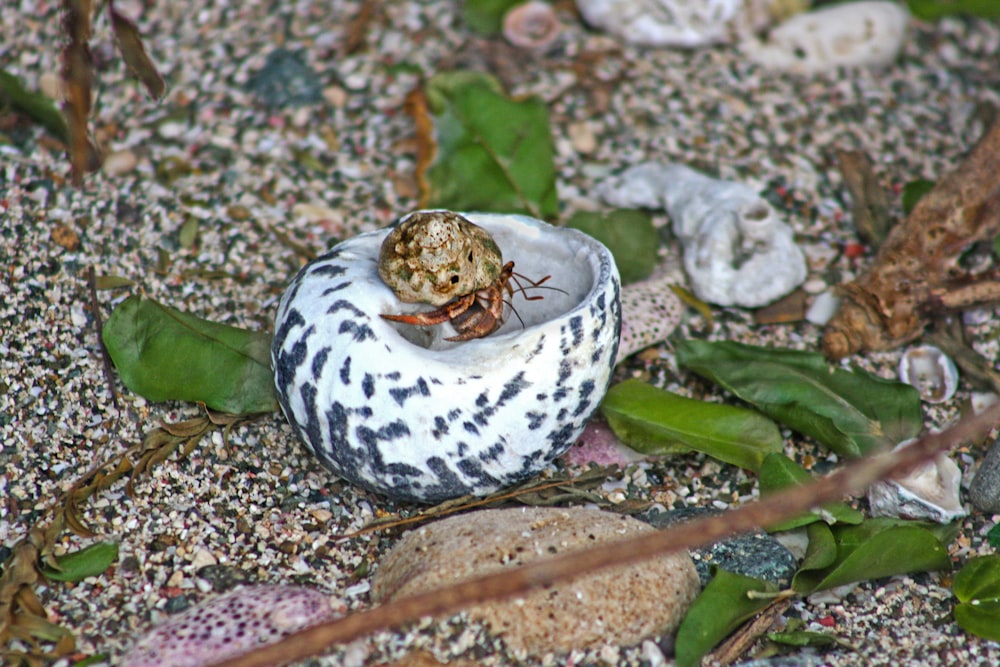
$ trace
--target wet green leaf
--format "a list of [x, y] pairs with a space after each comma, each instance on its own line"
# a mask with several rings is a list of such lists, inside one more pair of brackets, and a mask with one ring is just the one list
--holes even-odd
[[861, 370], [850, 371], [830, 366], [820, 354], [792, 350], [750, 346], [728, 341], [716, 342], [681, 340], [675, 346], [678, 363], [720, 385], [773, 419], [817, 440], [842, 456], [855, 457], [890, 448], [906, 439], [916, 437], [922, 428], [922, 417], [918, 392], [911, 386], [896, 381], [883, 379]]
[[955, 609], [955, 619], [962, 628], [975, 635], [995, 641], [1000, 641], [1000, 555], [994, 554], [971, 559], [954, 577], [953, 591], [959, 602]]
[[927, 179], [919, 179], [908, 182], [904, 185], [902, 193], [902, 207], [905, 215], [909, 215], [921, 198], [933, 189], [935, 182]]
[[987, 532], [987, 539], [990, 545], [995, 548], [1000, 548], [1000, 524], [996, 524]]
[[496, 79], [486, 74], [470, 72], [451, 72], [435, 75], [425, 85], [427, 106], [433, 118], [434, 159], [426, 171], [426, 206], [459, 210], [523, 213], [539, 218], [552, 218], [558, 213], [553, 143], [550, 130], [547, 106], [539, 97], [512, 99], [505, 94]]
[[69, 140], [68, 130], [65, 119], [53, 100], [41, 93], [32, 92], [26, 89], [17, 77], [0, 69], [0, 105], [6, 99], [7, 103], [15, 109], [43, 127], [61, 141], [68, 144]]
[[693, 450], [702, 452], [725, 462], [756, 471], [768, 453], [782, 450], [782, 439], [776, 424], [756, 412], [727, 405], [694, 400], [656, 388], [639, 380], [627, 380], [610, 388], [601, 405], [602, 413], [617, 436], [629, 447], [646, 454], [662, 455]]
[[777, 591], [777, 587], [771, 583], [722, 570], [716, 569], [710, 582], [695, 600], [685, 616], [678, 630], [675, 643], [676, 667], [694, 667], [700, 664], [700, 659], [743, 623], [771, 603], [770, 598], [752, 599], [747, 595], [750, 591], [773, 593]]
[[195, 244], [199, 235], [200, 221], [196, 216], [188, 216], [180, 228], [179, 233], [179, 244], [182, 249], [191, 249]]
[[[957, 534], [954, 527], [895, 519], [877, 518], [867, 520], [856, 526], [828, 526], [819, 523], [810, 525], [810, 544], [805, 560], [793, 579], [792, 588], [798, 592], [806, 594], [855, 582], [912, 572], [950, 569], [951, 563], [946, 544]], [[831, 545], [825, 531], [832, 537], [835, 554], [831, 562]], [[821, 543], [814, 547], [813, 536]]]
[[[760, 492], [762, 497], [780, 490], [793, 486], [800, 486], [814, 481], [812, 475], [782, 453], [770, 453], [764, 460], [759, 473]], [[767, 527], [771, 531], [780, 531], [789, 530], [815, 522], [822, 521], [851, 524], [859, 524], [863, 519], [863, 514], [843, 501], [825, 505], [822, 509], [822, 513], [810, 512]]]
[[271, 334], [264, 332], [253, 332], [197, 318], [137, 294], [123, 302], [113, 311], [104, 328], [102, 338], [126, 386], [132, 391], [154, 401], [176, 400], [201, 402], [211, 409], [232, 414], [245, 414], [277, 410], [269, 352]]
[[75, 582], [81, 581], [87, 577], [101, 574], [117, 560], [119, 547], [117, 543], [111, 542], [100, 542], [74, 552], [55, 557], [58, 568], [45, 568], [42, 573], [50, 580]]
[[907, 0], [907, 4], [911, 12], [915, 17], [925, 20], [936, 20], [949, 15], [962, 14], [987, 18], [1000, 18], [1000, 3], [995, 0]]
[[628, 284], [648, 277], [657, 263], [660, 238], [650, 216], [642, 211], [619, 209], [608, 212], [579, 211], [573, 214], [565, 225], [580, 230], [600, 241], [608, 247], [615, 259], [623, 283]]
[[502, 28], [503, 16], [514, 6], [521, 4], [526, 0], [465, 0], [464, 7], [464, 16], [466, 24], [475, 31], [484, 34], [491, 34], [499, 32]]

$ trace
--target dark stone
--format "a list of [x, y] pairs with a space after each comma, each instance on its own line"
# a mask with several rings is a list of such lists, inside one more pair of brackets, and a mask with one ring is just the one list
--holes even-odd
[[[691, 554], [703, 586], [711, 579], [710, 571], [712, 564], [731, 572], [774, 583], [780, 587], [787, 587], [798, 566], [795, 556], [775, 539], [763, 531], [756, 531], [723, 540], [704, 548], [692, 550]], [[721, 513], [713, 509], [693, 507], [676, 509], [665, 512], [651, 511], [636, 517], [660, 529], [676, 523]]]
[[189, 608], [194, 601], [193, 596], [182, 595], [178, 595], [167, 600], [163, 608], [164, 612], [171, 615], [179, 613]]
[[247, 89], [265, 106], [273, 109], [291, 106], [302, 106], [322, 102], [322, 89], [318, 75], [305, 63], [301, 53], [279, 48], [270, 53], [263, 68], [253, 75], [247, 83]]
[[976, 509], [982, 512], [992, 514], [1000, 513], [1000, 440], [996, 440], [990, 447], [974, 477], [969, 488], [969, 497], [972, 504]]
[[236, 567], [227, 565], [215, 564], [217, 565], [207, 565], [199, 569], [197, 573], [198, 577], [204, 579], [210, 583], [214, 591], [220, 593], [225, 592], [239, 585], [248, 583], [252, 580], [250, 575], [244, 571]]

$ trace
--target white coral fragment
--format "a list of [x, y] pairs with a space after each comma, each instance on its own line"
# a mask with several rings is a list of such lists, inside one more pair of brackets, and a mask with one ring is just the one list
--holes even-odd
[[665, 208], [672, 220], [674, 233], [684, 247], [684, 267], [695, 295], [701, 300], [724, 306], [759, 307], [772, 302], [791, 292], [805, 280], [807, 271], [804, 254], [794, 241], [792, 228], [779, 219], [772, 207], [747, 185], [711, 178], [682, 165], [649, 162], [634, 166], [603, 186], [602, 196], [610, 204], [622, 207]]
[[[867, 492], [872, 516], [887, 516], [934, 521], [940, 523], [947, 523], [967, 515], [960, 499], [961, 470], [953, 460], [941, 453], [932, 461], [913, 470], [910, 474], [896, 480], [875, 482]], [[898, 449], [906, 445], [908, 440], [895, 447]]]
[[765, 3], [760, 0], [577, 0], [578, 9], [588, 24], [605, 31], [626, 43], [644, 46], [694, 48], [730, 41], [734, 33], [750, 31], [761, 27], [769, 18]]
[[895, 61], [905, 40], [909, 14], [904, 4], [890, 1], [861, 1], [829, 6], [794, 16], [770, 31], [765, 41], [752, 39], [743, 43], [742, 48], [751, 60], [771, 69], [810, 73], [832, 70], [837, 67], [886, 66]]

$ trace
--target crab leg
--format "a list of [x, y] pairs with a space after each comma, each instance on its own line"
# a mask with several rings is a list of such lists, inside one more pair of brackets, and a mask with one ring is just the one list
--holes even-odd
[[474, 304], [477, 294], [474, 292], [455, 299], [435, 310], [407, 315], [380, 314], [383, 319], [413, 325], [433, 325], [442, 323], [452, 319], [468, 309]]

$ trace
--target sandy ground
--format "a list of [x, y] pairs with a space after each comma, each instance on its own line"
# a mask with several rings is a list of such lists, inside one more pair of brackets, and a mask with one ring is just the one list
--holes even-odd
[[[103, 18], [96, 23], [93, 45], [98, 71], [92, 128], [110, 156], [108, 168], [73, 189], [64, 156], [37, 128], [13, 127], [0, 151], [0, 496], [0, 542], [6, 551], [47, 513], [48, 504], [96, 461], [114, 457], [159, 423], [198, 415], [191, 404], [152, 404], [126, 393], [116, 408], [108, 391], [88, 304], [87, 273], [130, 279], [135, 287], [100, 291], [104, 313], [135, 289], [192, 314], [247, 328], [270, 329], [278, 297], [301, 261], [282, 236], [317, 252], [358, 232], [380, 227], [417, 205], [411, 120], [401, 111], [405, 95], [425, 74], [462, 68], [494, 71], [511, 91], [543, 96], [552, 113], [563, 212], [599, 208], [594, 185], [616, 169], [644, 160], [674, 160], [758, 187], [783, 210], [810, 259], [811, 291], [854, 276], [865, 261], [841, 252], [856, 237], [850, 223], [850, 204], [832, 154], [837, 147], [864, 149], [894, 193], [912, 179], [937, 177], [958, 159], [978, 135], [977, 104], [1000, 104], [1000, 28], [977, 19], [914, 25], [900, 61], [893, 68], [803, 77], [767, 73], [747, 63], [733, 46], [687, 52], [628, 49], [586, 30], [566, 11], [567, 29], [551, 52], [527, 58], [498, 39], [474, 38], [463, 28], [456, 2], [388, 2], [377, 11], [357, 52], [340, 53], [346, 27], [362, 5], [348, 1], [277, 3], [253, 1], [118, 3], [138, 18], [150, 51], [170, 87], [164, 101], [152, 103], [125, 71]], [[372, 535], [337, 544], [334, 538], [388, 512], [412, 511], [339, 481], [313, 461], [278, 413], [234, 429], [227, 448], [218, 432], [182, 461], [170, 459], [137, 481], [131, 498], [120, 484], [96, 495], [84, 514], [99, 537], [121, 541], [120, 562], [100, 576], [39, 591], [52, 618], [75, 632], [80, 651], [118, 657], [140, 631], [172, 610], [205, 597], [218, 573], [251, 581], [313, 583], [358, 609], [366, 607], [371, 566], [393, 538]], [[952, 622], [949, 574], [923, 574], [868, 583], [835, 602], [797, 602], [792, 612], [856, 646], [824, 654], [825, 665], [997, 664], [998, 645], [968, 636]], [[59, 3], [18, 0], [3, 9], [0, 66], [32, 87], [50, 86], [59, 69]], [[419, 647], [488, 664], [518, 662], [482, 631], [460, 620], [371, 637], [319, 661], [323, 664], [377, 664]], [[694, 505], [738, 503], [746, 477], [694, 455], [654, 463], [628, 491], [638, 499]], [[267, 110], [246, 91], [246, 83], [277, 45], [300, 53], [314, 71], [324, 101], [304, 107]], [[755, 326], [747, 311], [719, 311], [714, 331], [692, 310], [679, 333], [815, 349], [819, 330], [810, 324]], [[525, 664], [650, 664], [657, 654], [648, 647], [526, 659]], [[664, 348], [624, 365], [618, 376], [640, 376], [676, 390], [684, 384]], [[952, 551], [957, 562], [990, 550], [983, 538], [994, 518], [975, 515], [965, 520]], [[998, 352], [991, 312], [980, 311], [977, 349], [995, 362]], [[964, 387], [953, 402], [927, 414], [928, 426], [942, 426], [955, 417], [969, 391]], [[897, 352], [854, 360], [889, 376]], [[982, 453], [974, 449], [957, 457], [968, 479]], [[55, 546], [60, 553], [91, 542], [66, 533]], [[810, 447], [788, 436], [789, 452]]]

